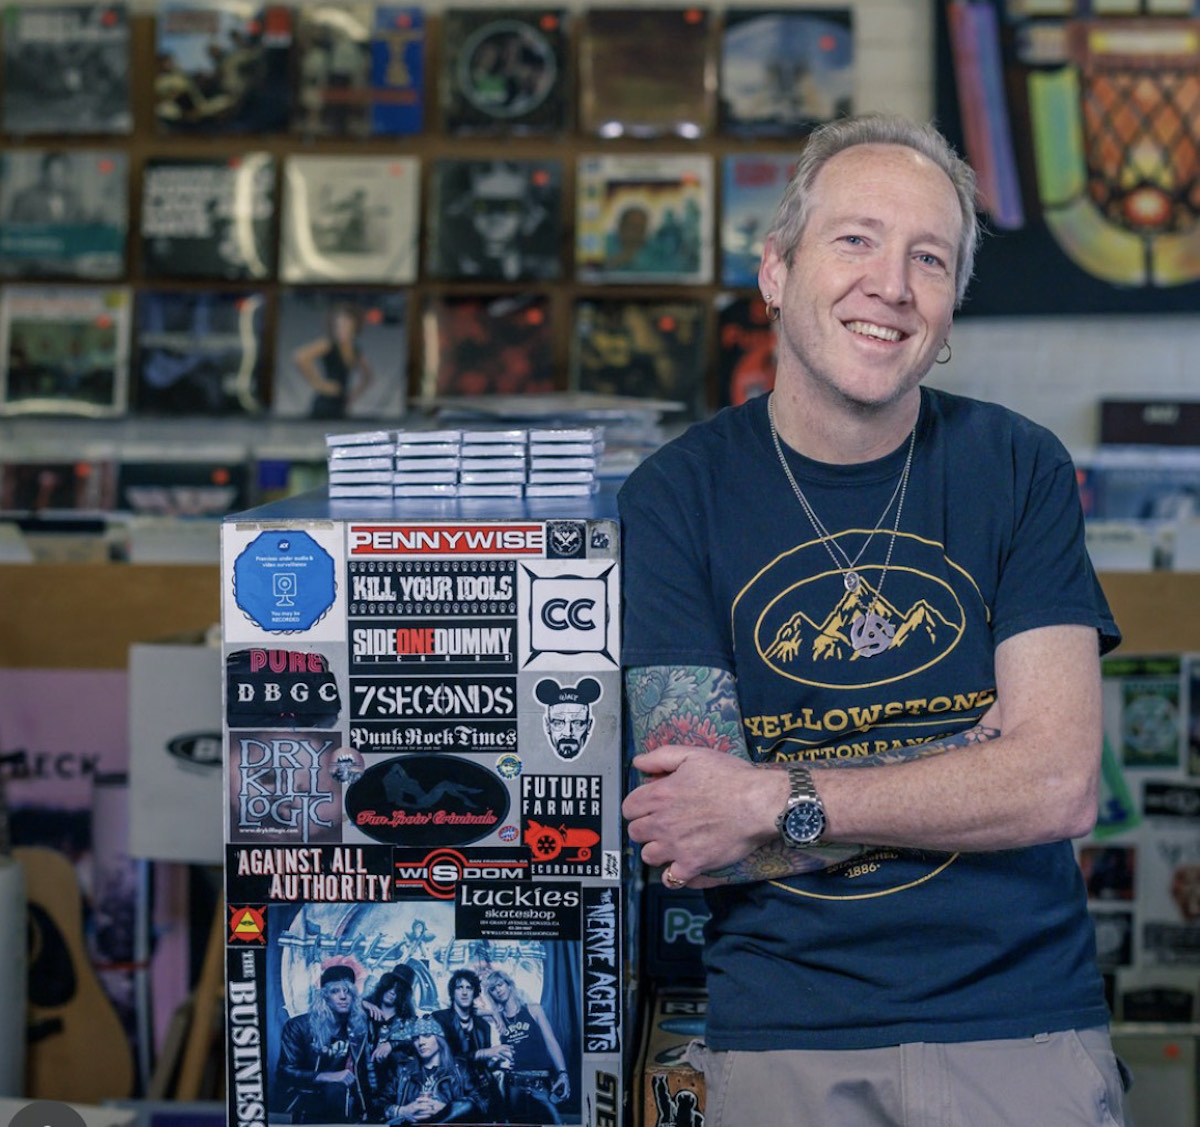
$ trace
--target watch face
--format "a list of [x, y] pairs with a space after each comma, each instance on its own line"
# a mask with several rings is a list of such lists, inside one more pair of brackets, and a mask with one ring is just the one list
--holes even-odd
[[796, 845], [810, 845], [819, 839], [825, 828], [825, 819], [823, 811], [818, 803], [809, 801], [802, 801], [790, 809], [784, 818], [783, 827], [783, 834]]

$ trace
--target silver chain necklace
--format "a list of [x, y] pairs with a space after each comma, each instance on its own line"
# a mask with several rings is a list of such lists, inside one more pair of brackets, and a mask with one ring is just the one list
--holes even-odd
[[881, 597], [899, 528], [915, 448], [916, 426], [911, 430], [905, 460], [896, 488], [872, 530], [852, 560], [818, 517], [794, 476], [784, 454], [775, 421], [774, 398], [772, 393], [768, 400], [768, 417], [771, 436], [780, 465], [802, 508], [842, 577], [845, 590], [851, 593], [857, 592], [864, 582], [855, 568], [875, 535], [880, 531], [890, 509], [896, 503], [896, 511], [888, 547], [878, 583], [865, 611], [859, 611], [852, 620], [849, 638], [857, 656], [873, 657], [890, 648], [896, 627], [878, 611], [882, 609]]

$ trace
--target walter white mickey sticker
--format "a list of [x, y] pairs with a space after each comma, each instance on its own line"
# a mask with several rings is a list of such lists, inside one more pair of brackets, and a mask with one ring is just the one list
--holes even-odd
[[537, 681], [535, 692], [536, 699], [545, 706], [544, 724], [547, 738], [557, 758], [565, 762], [574, 760], [584, 748], [590, 738], [594, 724], [591, 707], [602, 695], [601, 684], [593, 677], [584, 677], [575, 685], [563, 685], [550, 676]]

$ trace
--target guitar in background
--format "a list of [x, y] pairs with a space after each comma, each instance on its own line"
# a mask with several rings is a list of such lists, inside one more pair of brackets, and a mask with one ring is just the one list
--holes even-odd
[[65, 855], [46, 846], [17, 847], [12, 854], [24, 870], [27, 901], [28, 977], [25, 1097], [88, 1104], [134, 1094], [134, 1064], [127, 1034], [91, 963], [84, 941], [82, 899], [75, 868]]

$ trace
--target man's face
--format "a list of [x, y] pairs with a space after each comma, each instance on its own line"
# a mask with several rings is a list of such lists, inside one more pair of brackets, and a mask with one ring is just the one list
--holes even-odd
[[414, 1038], [414, 1047], [419, 1058], [423, 1061], [430, 1061], [438, 1052], [439, 1047], [436, 1037], [432, 1034], [422, 1034]]
[[476, 200], [471, 212], [473, 225], [483, 239], [490, 243], [508, 244], [516, 238], [523, 218], [523, 207], [520, 201], [515, 199], [493, 198], [483, 197]]
[[453, 996], [453, 1000], [458, 1007], [463, 1010], [469, 1010], [472, 1006], [474, 999], [474, 989], [470, 981], [463, 979], [459, 979], [456, 983]]
[[817, 173], [808, 221], [790, 265], [769, 239], [760, 271], [761, 288], [780, 304], [778, 382], [810, 398], [814, 393], [827, 407], [858, 412], [888, 407], [912, 392], [928, 371], [950, 329], [955, 302], [955, 270], [962, 220], [957, 195], [946, 173], [906, 146], [873, 144], [853, 147], [837, 154]]
[[573, 758], [581, 751], [589, 736], [592, 723], [589, 706], [581, 704], [558, 704], [547, 707], [546, 728], [550, 741], [558, 755], [565, 759]]
[[344, 1015], [349, 1013], [353, 1002], [353, 993], [349, 984], [342, 981], [330, 983], [327, 989], [327, 995], [330, 1006], [334, 1013]]

